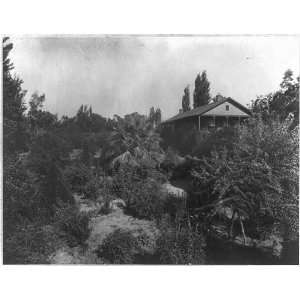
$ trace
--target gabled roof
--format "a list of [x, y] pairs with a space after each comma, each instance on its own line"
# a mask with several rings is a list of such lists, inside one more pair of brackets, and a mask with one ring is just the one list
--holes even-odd
[[196, 116], [200, 116], [225, 102], [228, 102], [235, 106], [250, 116], [251, 114], [250, 110], [238, 102], [234, 100], [231, 98], [225, 98], [219, 101], [210, 103], [206, 105], [201, 106], [189, 111], [183, 112], [185, 113], [180, 113], [169, 119], [161, 123], [168, 123], [182, 119], [183, 119]]

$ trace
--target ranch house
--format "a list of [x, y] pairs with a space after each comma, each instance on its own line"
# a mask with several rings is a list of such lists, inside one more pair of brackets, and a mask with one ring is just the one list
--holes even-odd
[[251, 111], [238, 102], [230, 98], [223, 98], [219, 101], [218, 98], [214, 102], [201, 106], [186, 112], [181, 112], [173, 117], [161, 123], [163, 127], [169, 127], [174, 130], [183, 128], [190, 129], [194, 128], [200, 131], [212, 129], [227, 126], [233, 126], [239, 124], [251, 115]]

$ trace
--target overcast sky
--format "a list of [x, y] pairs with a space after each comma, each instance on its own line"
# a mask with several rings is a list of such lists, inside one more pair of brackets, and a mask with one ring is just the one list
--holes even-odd
[[23, 87], [28, 90], [27, 99], [35, 91], [46, 94], [46, 108], [62, 117], [63, 113], [72, 117], [81, 104], [92, 105], [94, 111], [108, 118], [116, 114], [122, 115], [136, 111], [145, 115], [152, 106], [161, 108], [164, 119], [177, 113], [180, 107], [184, 87], [189, 83], [192, 96], [196, 74], [206, 69], [211, 86], [211, 95], [221, 94], [233, 98], [245, 105], [258, 95], [265, 94], [276, 90], [280, 84], [284, 71], [289, 68], [293, 70], [295, 74], [299, 74], [299, 38], [290, 37], [152, 37], [100, 37], [46, 37], [34, 37], [11, 38], [14, 46], [11, 56], [16, 72], [24, 81]]

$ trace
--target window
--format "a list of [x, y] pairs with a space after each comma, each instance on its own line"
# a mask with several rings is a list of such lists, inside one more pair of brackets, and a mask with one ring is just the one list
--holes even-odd
[[229, 111], [229, 105], [226, 105], [226, 111]]

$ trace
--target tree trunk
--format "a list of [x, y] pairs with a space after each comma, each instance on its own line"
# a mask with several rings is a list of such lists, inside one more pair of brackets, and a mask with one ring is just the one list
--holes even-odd
[[243, 234], [244, 246], [246, 243], [246, 237], [244, 229], [244, 226], [240, 216], [239, 214], [239, 220], [241, 228], [242, 234]]
[[236, 210], [235, 212], [234, 210], [231, 218], [231, 224], [229, 234], [229, 239], [232, 239], [233, 237], [233, 230], [234, 222], [234, 218], [236, 214]]

